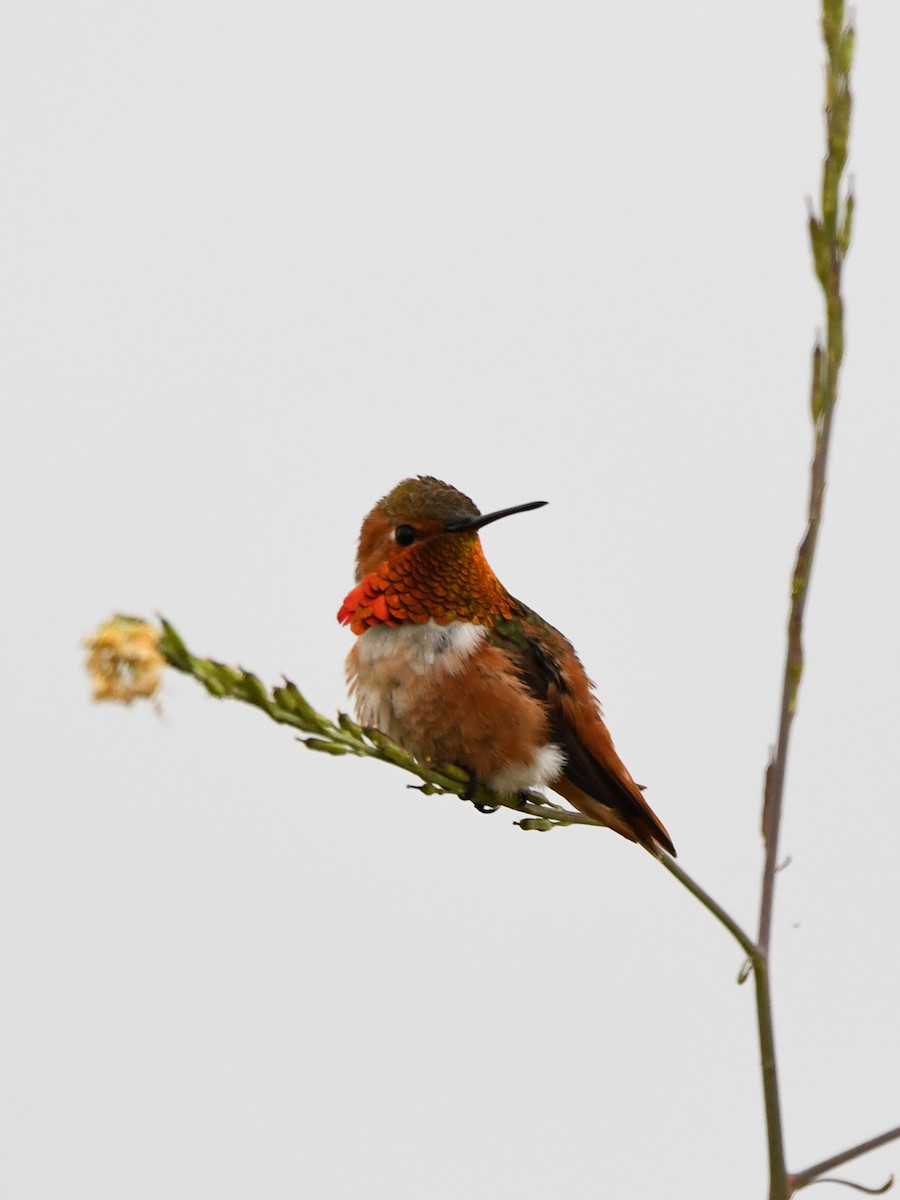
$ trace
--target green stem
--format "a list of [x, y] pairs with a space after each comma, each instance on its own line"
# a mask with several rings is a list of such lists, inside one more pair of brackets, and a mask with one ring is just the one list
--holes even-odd
[[853, 29], [844, 23], [844, 0], [822, 0], [822, 32], [828, 56], [825, 105], [827, 149], [822, 173], [821, 218], [810, 214], [809, 229], [815, 271], [823, 293], [826, 317], [825, 345], [817, 342], [813, 350], [811, 400], [814, 439], [806, 529], [798, 550], [791, 581], [791, 597], [777, 742], [767, 770], [762, 821], [765, 849], [758, 936], [760, 962], [755, 964], [761, 1066], [768, 1135], [770, 1171], [770, 1200], [786, 1200], [792, 1189], [786, 1170], [771, 1008], [769, 964], [775, 882], [779, 853], [779, 841], [790, 738], [804, 666], [803, 624], [823, 509], [833, 416], [844, 349], [842, 267], [849, 247], [853, 207], [852, 196], [841, 204], [841, 178], [846, 163], [852, 98], [849, 84], [853, 53]]
[[682, 883], [732, 935], [747, 954], [753, 972], [756, 998], [758, 1033], [762, 1071], [770, 1167], [770, 1200], [788, 1200], [790, 1192], [785, 1162], [774, 1043], [774, 1028], [767, 957], [760, 948], [726, 911], [669, 856], [661, 854], [660, 859], [663, 866]]
[[725, 910], [671, 857], [662, 851], [658, 855], [661, 865], [680, 882], [732, 935], [743, 949], [754, 966], [759, 956], [758, 948], [751, 938]]
[[757, 1022], [766, 1124], [770, 1175], [769, 1200], [788, 1200], [790, 1189], [786, 1167], [776, 1060], [768, 958], [760, 952], [753, 962], [757, 1012]]

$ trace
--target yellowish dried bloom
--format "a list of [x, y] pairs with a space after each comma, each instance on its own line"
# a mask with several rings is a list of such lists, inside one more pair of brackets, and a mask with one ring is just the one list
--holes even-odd
[[152, 697], [160, 687], [164, 660], [158, 649], [159, 631], [152, 626], [138, 619], [117, 615], [101, 626], [83, 643], [89, 652], [85, 667], [91, 680], [92, 698], [96, 701], [116, 701], [129, 704], [135, 699]]

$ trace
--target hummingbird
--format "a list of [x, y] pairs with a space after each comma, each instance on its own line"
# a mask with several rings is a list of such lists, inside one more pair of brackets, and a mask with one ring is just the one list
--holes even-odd
[[505, 589], [487, 562], [478, 531], [501, 518], [542, 507], [546, 501], [536, 501], [482, 514], [470, 498], [452, 486], [428, 475], [404, 480], [378, 502], [362, 523], [356, 562], [356, 585], [344, 599], [337, 618], [358, 636], [345, 665], [359, 723], [379, 729], [422, 763], [456, 764], [497, 795], [513, 796], [548, 787], [580, 811], [655, 854], [676, 852], [669, 835], [616, 752], [591, 683], [571, 643], [559, 631]]

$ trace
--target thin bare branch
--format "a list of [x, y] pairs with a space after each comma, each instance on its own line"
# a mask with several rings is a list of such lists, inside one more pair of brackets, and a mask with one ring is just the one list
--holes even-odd
[[900, 1139], [900, 1125], [877, 1136], [830, 1157], [800, 1172], [790, 1174], [791, 1191], [795, 1192], [816, 1182], [826, 1172], [853, 1160], [892, 1141]]
[[751, 968], [754, 968], [759, 959], [758, 949], [752, 939], [722, 907], [672, 858], [664, 852], [659, 852], [658, 857], [662, 865], [727, 929], [746, 952]]
[[890, 1175], [884, 1184], [879, 1187], [869, 1187], [853, 1181], [829, 1177], [820, 1178], [813, 1181], [814, 1184], [835, 1184], [869, 1195], [882, 1195], [887, 1193], [893, 1187], [894, 1181], [894, 1176]]

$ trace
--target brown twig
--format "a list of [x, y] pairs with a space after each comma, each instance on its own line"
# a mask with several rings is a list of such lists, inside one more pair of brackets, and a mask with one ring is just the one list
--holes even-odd
[[900, 1125], [886, 1132], [819, 1162], [801, 1172], [793, 1173], [789, 1177], [792, 1193], [817, 1181], [825, 1172], [857, 1158], [892, 1141], [900, 1139]]

